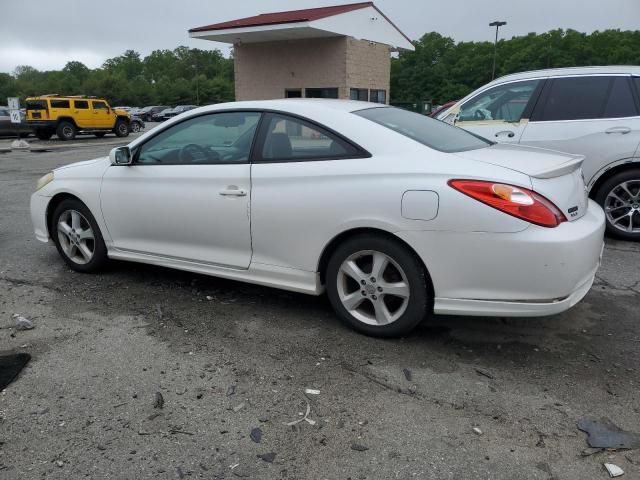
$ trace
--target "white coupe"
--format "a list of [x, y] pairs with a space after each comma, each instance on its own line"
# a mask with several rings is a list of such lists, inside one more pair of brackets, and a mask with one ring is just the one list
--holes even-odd
[[130, 145], [113, 149], [108, 157], [72, 164], [44, 175], [31, 199], [31, 214], [37, 238], [45, 243], [52, 239], [65, 262], [77, 272], [97, 271], [109, 258], [153, 264], [316, 295], [326, 292], [338, 316], [360, 332], [378, 336], [404, 336], [430, 313], [494, 316], [545, 316], [566, 310], [582, 299], [591, 287], [602, 253], [605, 218], [602, 209], [587, 197], [581, 171], [582, 157], [529, 147], [495, 144], [448, 124], [396, 108], [360, 102], [331, 100], [276, 100], [222, 104], [195, 109], [174, 118], [134, 140]]

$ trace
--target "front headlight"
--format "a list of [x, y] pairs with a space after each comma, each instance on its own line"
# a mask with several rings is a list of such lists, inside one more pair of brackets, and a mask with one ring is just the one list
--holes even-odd
[[41, 189], [54, 180], [54, 174], [55, 173], [51, 172], [42, 177], [37, 181], [36, 190], [37, 191]]

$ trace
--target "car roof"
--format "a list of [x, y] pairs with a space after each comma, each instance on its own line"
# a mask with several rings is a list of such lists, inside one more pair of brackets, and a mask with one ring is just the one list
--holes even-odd
[[243, 109], [256, 108], [264, 110], [302, 111], [306, 109], [313, 110], [321, 109], [347, 113], [374, 107], [389, 107], [384, 104], [350, 100], [328, 99], [317, 99], [281, 99], [267, 100], [245, 101], [223, 103], [201, 107], [198, 110], [202, 111], [226, 109]]
[[640, 66], [623, 65], [617, 66], [602, 66], [574, 67], [537, 70], [517, 73], [504, 76], [498, 78], [486, 85], [500, 84], [509, 81], [531, 79], [535, 78], [546, 77], [585, 75], [616, 74], [640, 75]]

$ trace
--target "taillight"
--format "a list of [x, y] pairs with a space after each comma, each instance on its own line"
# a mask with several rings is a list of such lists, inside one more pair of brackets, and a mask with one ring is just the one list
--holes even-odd
[[471, 180], [451, 180], [447, 183], [453, 188], [470, 197], [505, 213], [540, 226], [552, 228], [567, 220], [563, 213], [550, 201], [533, 191], [520, 187], [487, 181]]

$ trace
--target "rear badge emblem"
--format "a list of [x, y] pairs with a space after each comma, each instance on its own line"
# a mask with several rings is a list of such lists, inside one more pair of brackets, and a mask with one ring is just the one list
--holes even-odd
[[578, 206], [575, 206], [568, 209], [568, 213], [573, 217], [577, 216], [578, 212]]

